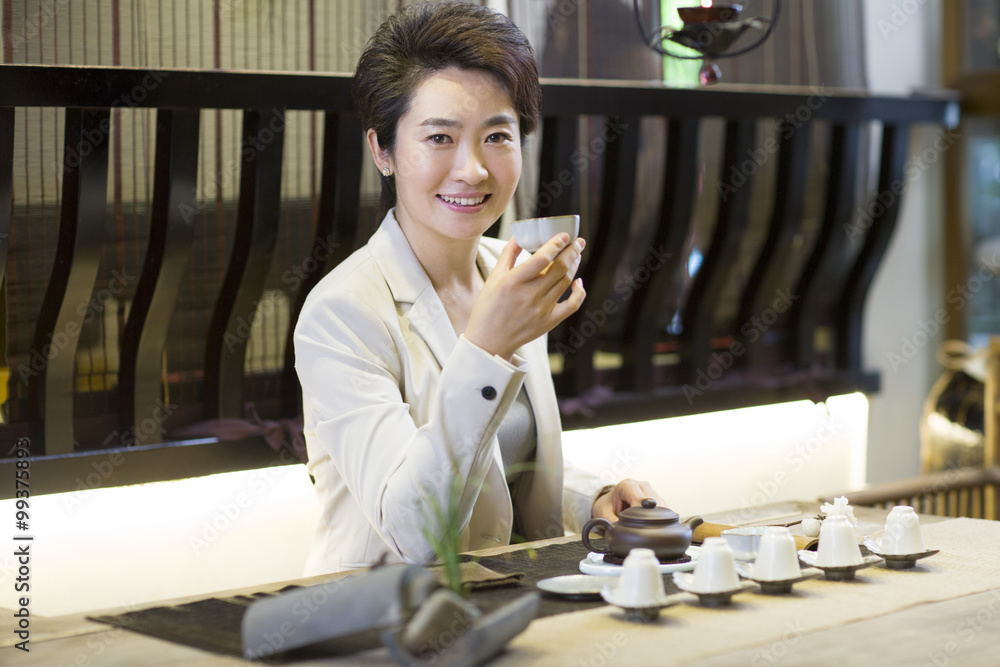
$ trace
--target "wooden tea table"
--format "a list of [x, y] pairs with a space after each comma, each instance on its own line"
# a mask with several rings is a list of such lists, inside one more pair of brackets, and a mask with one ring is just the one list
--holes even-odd
[[[920, 561], [913, 570], [890, 570], [879, 565], [860, 570], [855, 581], [835, 582], [819, 578], [797, 584], [790, 595], [739, 594], [728, 608], [707, 608], [687, 603], [665, 608], [656, 623], [640, 624], [625, 621], [620, 609], [605, 605], [536, 619], [490, 665], [559, 665], [602, 667], [608, 665], [697, 665], [701, 667], [795, 665], [996, 665], [1000, 664], [1000, 522], [921, 517], [925, 543], [941, 553]], [[235, 665], [249, 662], [91, 621], [83, 614], [56, 618], [32, 618], [29, 654], [12, 647], [18, 638], [6, 630], [0, 638], [0, 664], [42, 666]], [[704, 516], [715, 523], [752, 523], [771, 517], [770, 523], [784, 523], [819, 511], [815, 503], [783, 503], [755, 509]], [[350, 656], [291, 663], [305, 665], [395, 665], [384, 648]], [[209, 597], [277, 590], [290, 584], [313, 585], [339, 578], [332, 575], [215, 594]], [[867, 534], [881, 530], [886, 511], [856, 508], [861, 530]], [[570, 537], [477, 552], [484, 557], [579, 540]], [[12, 619], [11, 610], [0, 610], [3, 618]]]

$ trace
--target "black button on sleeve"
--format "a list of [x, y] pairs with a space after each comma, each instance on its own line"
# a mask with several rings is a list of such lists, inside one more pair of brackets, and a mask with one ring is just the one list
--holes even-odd
[[487, 400], [492, 400], [496, 398], [497, 392], [495, 388], [491, 386], [487, 386], [483, 388], [481, 393], [483, 398]]

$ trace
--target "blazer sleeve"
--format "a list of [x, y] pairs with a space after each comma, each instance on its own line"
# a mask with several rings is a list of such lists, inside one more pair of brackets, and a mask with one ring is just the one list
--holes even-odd
[[514, 364], [493, 356], [461, 337], [441, 369], [436, 387], [428, 388], [429, 395], [410, 399], [430, 401], [427, 423], [416, 424], [403, 394], [403, 333], [389, 331], [394, 323], [384, 321], [361, 296], [339, 293], [306, 304], [294, 336], [297, 369], [306, 403], [306, 429], [314, 435], [309, 440], [309, 457], [330, 457], [355, 500], [383, 541], [403, 560], [422, 564], [433, 560], [434, 550], [423, 531], [429, 529], [439, 534], [442, 529], [433, 518], [434, 507], [445, 508], [457, 498], [458, 529], [464, 532], [492, 460], [492, 441], [500, 423], [519, 390], [528, 367], [517, 357]]
[[566, 531], [572, 533], [581, 533], [583, 527], [592, 517], [592, 506], [599, 492], [607, 484], [601, 477], [577, 466], [564, 456], [563, 485], [563, 524]]

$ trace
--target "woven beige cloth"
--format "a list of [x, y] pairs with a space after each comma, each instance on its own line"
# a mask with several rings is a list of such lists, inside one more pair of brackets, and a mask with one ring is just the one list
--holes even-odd
[[[468, 586], [470, 590], [479, 590], [515, 584], [523, 580], [526, 575], [522, 572], [504, 574], [496, 572], [476, 562], [460, 562], [461, 579], [462, 583]], [[430, 568], [430, 572], [439, 583], [447, 585], [446, 577], [442, 566]]]
[[922, 526], [926, 548], [942, 551], [922, 561], [913, 570], [889, 570], [879, 564], [859, 571], [855, 581], [835, 582], [819, 578], [796, 584], [792, 594], [772, 596], [750, 591], [736, 596], [731, 607], [705, 609], [693, 601], [663, 609], [657, 623], [639, 624], [625, 621], [621, 609], [610, 606], [538, 619], [510, 643], [507, 650], [490, 665], [553, 665], [553, 651], [558, 647], [558, 665], [600, 665], [659, 666], [687, 664], [696, 660], [789, 639], [808, 633], [890, 613], [928, 602], [945, 600], [1000, 587], [1000, 523], [968, 519], [953, 519]]

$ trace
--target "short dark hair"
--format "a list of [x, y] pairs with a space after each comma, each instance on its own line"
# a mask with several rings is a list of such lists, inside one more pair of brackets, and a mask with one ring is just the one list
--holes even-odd
[[[394, 147], [399, 119], [409, 110], [416, 87], [430, 74], [451, 67], [484, 71], [494, 76], [513, 102], [519, 121], [521, 142], [534, 131], [540, 113], [541, 91], [533, 49], [521, 30], [506, 16], [489, 8], [462, 2], [429, 3], [425, 1], [404, 8], [387, 18], [370, 39], [358, 63], [353, 82], [353, 94], [364, 130], [374, 129], [381, 149], [391, 153]], [[395, 187], [392, 177], [383, 177], [379, 218], [395, 203]]]

